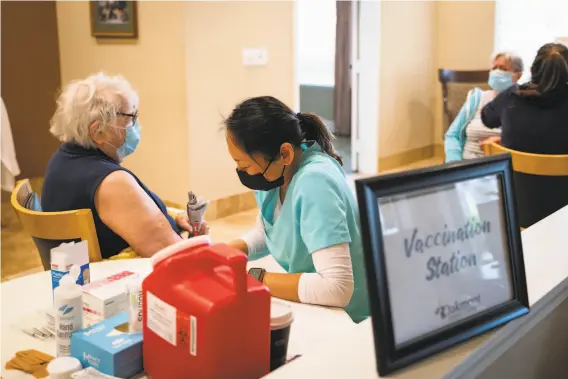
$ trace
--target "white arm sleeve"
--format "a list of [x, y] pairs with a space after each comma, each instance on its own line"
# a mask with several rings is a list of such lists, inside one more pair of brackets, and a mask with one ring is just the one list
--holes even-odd
[[255, 227], [240, 238], [246, 243], [248, 250], [248, 254], [251, 255], [258, 251], [266, 248], [265, 234], [264, 227], [262, 223], [261, 216], [259, 213]]
[[352, 266], [349, 246], [346, 242], [316, 251], [311, 254], [316, 273], [305, 273], [301, 275], [298, 290], [298, 295], [301, 302], [326, 306], [343, 307], [348, 305], [351, 299], [354, 289], [354, 283]]

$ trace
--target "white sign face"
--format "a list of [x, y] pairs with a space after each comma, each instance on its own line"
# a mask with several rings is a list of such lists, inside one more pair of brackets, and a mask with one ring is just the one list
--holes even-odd
[[383, 240], [395, 343], [399, 346], [423, 335], [443, 328], [512, 299], [513, 295], [507, 240], [500, 182], [496, 175], [460, 182], [378, 199], [382, 226]]

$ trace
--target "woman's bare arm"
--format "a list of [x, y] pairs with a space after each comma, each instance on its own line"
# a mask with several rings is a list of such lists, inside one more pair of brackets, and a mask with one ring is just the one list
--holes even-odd
[[135, 252], [144, 257], [149, 257], [163, 248], [178, 241], [182, 238], [172, 229], [167, 219], [147, 193], [143, 190], [134, 177], [125, 171], [115, 171], [107, 176], [100, 184], [95, 194], [95, 206], [102, 221], [112, 230], [126, 241]]

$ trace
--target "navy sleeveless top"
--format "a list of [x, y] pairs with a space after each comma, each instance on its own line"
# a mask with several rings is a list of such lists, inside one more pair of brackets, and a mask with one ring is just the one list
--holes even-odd
[[41, 202], [43, 212], [55, 212], [82, 209], [88, 209], [92, 211], [102, 257], [107, 258], [117, 254], [129, 246], [128, 243], [103, 223], [95, 207], [95, 193], [102, 180], [112, 172], [120, 170], [125, 171], [132, 175], [145, 192], [152, 198], [156, 205], [168, 219], [174, 231], [179, 234], [180, 231], [175, 222], [167, 213], [166, 206], [158, 196], [151, 191], [130, 171], [120, 165], [101, 151], [97, 149], [87, 149], [78, 145], [69, 143], [62, 145], [49, 161], [44, 181]]

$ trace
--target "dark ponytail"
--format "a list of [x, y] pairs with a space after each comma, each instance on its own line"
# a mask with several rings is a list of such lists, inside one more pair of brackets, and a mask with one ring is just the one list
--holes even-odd
[[321, 146], [323, 151], [338, 161], [343, 166], [343, 160], [336, 152], [332, 142], [335, 138], [331, 132], [320, 117], [312, 113], [298, 113], [297, 116], [300, 122], [300, 127], [304, 134], [304, 139], [308, 141], [316, 141]]
[[531, 68], [531, 82], [520, 86], [518, 91], [519, 95], [528, 97], [547, 98], [567, 89], [568, 85], [568, 49], [565, 45], [556, 43], [550, 43], [542, 46], [539, 50]]
[[289, 143], [295, 147], [299, 147], [304, 141], [315, 141], [321, 146], [323, 151], [334, 158], [342, 165], [342, 158], [335, 152], [332, 142], [334, 137], [319, 117], [314, 114], [296, 113], [281, 101], [271, 96], [262, 96], [248, 99], [236, 106], [224, 123], [227, 130], [236, 143], [248, 154], [260, 153], [269, 160], [273, 160], [279, 155], [281, 144]]

